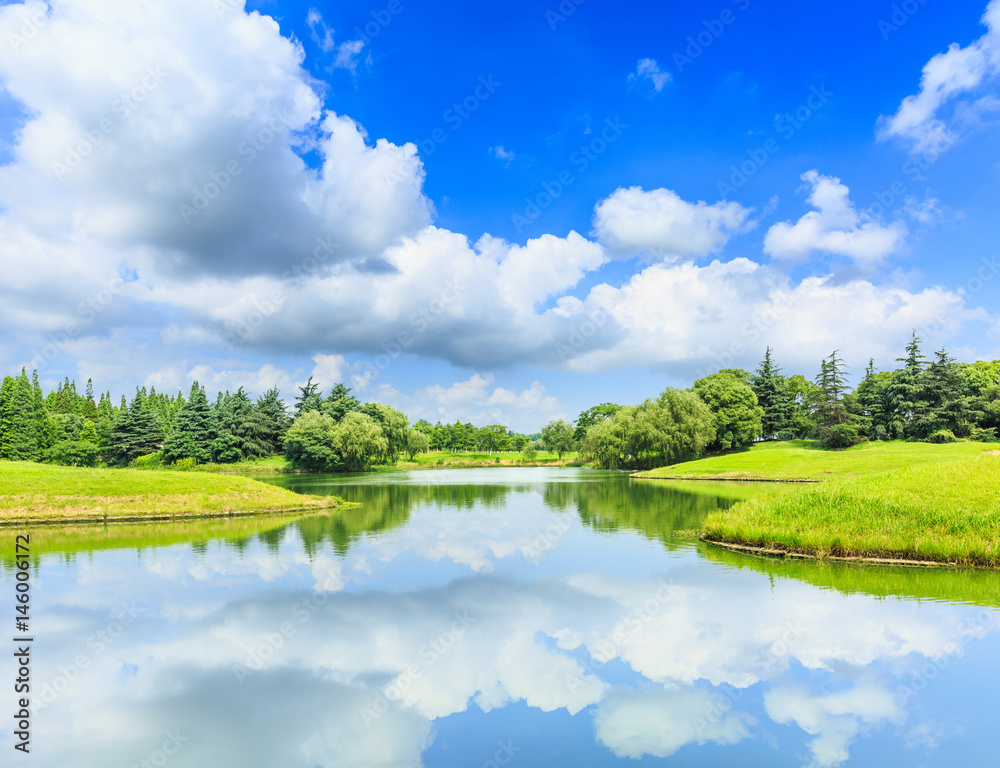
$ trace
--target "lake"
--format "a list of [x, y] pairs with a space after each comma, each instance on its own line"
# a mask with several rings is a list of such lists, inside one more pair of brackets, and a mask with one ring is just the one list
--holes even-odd
[[[1, 764], [67, 768], [154, 766], [240, 767], [395, 766], [774, 766], [996, 765], [1000, 645], [1000, 573], [767, 560], [718, 550], [696, 540], [703, 516], [761, 490], [755, 486], [635, 481], [620, 474], [577, 469], [497, 469], [267, 477], [268, 481], [303, 492], [336, 494], [360, 505], [328, 515], [33, 530], [35, 563], [32, 575], [33, 711], [30, 757], [14, 752], [11, 653], [3, 653], [4, 719], [0, 727]], [[2, 581], [11, 626], [14, 588], [9, 551], [4, 551]]]

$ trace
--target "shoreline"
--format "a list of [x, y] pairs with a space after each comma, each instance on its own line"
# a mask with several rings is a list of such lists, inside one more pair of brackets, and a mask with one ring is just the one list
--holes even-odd
[[684, 481], [734, 482], [780, 483], [801, 484], [812, 484], [824, 482], [820, 479], [803, 478], [799, 479], [791, 479], [754, 477], [707, 476], [703, 475], [695, 476], [677, 476], [630, 474], [630, 478], [641, 479]]
[[0, 517], [0, 529], [20, 526], [79, 524], [91, 525], [96, 524], [177, 521], [185, 520], [263, 517], [308, 513], [327, 514], [343, 505], [334, 501], [325, 506], [303, 506], [284, 508], [257, 510], [246, 510], [162, 513], [126, 515], [105, 515], [34, 517]]
[[805, 560], [847, 562], [878, 565], [889, 565], [960, 570], [986, 570], [995, 571], [1000, 569], [984, 565], [961, 563], [953, 561], [914, 559], [897, 557], [866, 555], [843, 555], [821, 554], [790, 550], [775, 545], [762, 546], [712, 539], [703, 533], [698, 537], [701, 542], [737, 552], [770, 558], [791, 558]]

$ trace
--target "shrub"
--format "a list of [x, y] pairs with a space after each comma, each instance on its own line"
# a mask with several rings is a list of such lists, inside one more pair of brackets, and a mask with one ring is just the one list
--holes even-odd
[[858, 427], [848, 424], [839, 424], [821, 429], [820, 439], [827, 448], [836, 449], [842, 449], [850, 447], [859, 442]]
[[997, 442], [996, 428], [987, 428], [975, 427], [971, 432], [970, 439], [977, 442]]
[[91, 442], [66, 440], [58, 443], [43, 454], [43, 461], [50, 463], [67, 466], [96, 467], [99, 452], [98, 447]]
[[952, 443], [957, 442], [957, 439], [951, 430], [945, 429], [941, 429], [932, 433], [926, 438], [926, 442], [933, 443]]
[[131, 462], [130, 466], [139, 469], [163, 469], [164, 465], [161, 452], [155, 452], [138, 457]]
[[189, 470], [194, 469], [197, 465], [197, 460], [193, 457], [186, 457], [177, 460], [170, 466], [174, 469], [179, 470]]

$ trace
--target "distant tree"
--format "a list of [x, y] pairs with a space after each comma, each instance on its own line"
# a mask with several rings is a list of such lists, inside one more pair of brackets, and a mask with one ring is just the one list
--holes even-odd
[[278, 387], [273, 387], [265, 392], [263, 396], [259, 397], [255, 405], [257, 413], [257, 420], [261, 429], [260, 437], [266, 448], [268, 455], [282, 452], [284, 436], [292, 422], [287, 412], [286, 403], [281, 399]]
[[899, 428], [895, 411], [895, 405], [890, 394], [890, 387], [892, 380], [892, 372], [876, 372], [874, 366], [874, 361], [870, 360], [865, 376], [858, 386], [857, 395], [858, 413], [862, 429], [870, 439], [882, 440], [897, 436]]
[[946, 430], [959, 437], [968, 437], [972, 430], [973, 401], [966, 378], [962, 374], [962, 370], [944, 348], [935, 352], [935, 358], [924, 370], [918, 380], [918, 398], [924, 407], [914, 414], [910, 427], [911, 435], [917, 439], [926, 439], [933, 433]]
[[358, 411], [363, 409], [359, 401], [348, 393], [352, 390], [343, 383], [338, 383], [332, 389], [330, 394], [322, 404], [322, 411], [330, 416], [338, 423], [345, 417], [347, 413]]
[[903, 368], [893, 372], [892, 379], [889, 388], [889, 394], [895, 405], [895, 410], [900, 426], [900, 437], [914, 437], [913, 425], [914, 421], [921, 418], [929, 404], [921, 399], [921, 387], [923, 374], [927, 361], [920, 349], [921, 340], [914, 331], [910, 342], [906, 347], [906, 357], [896, 359], [904, 364]]
[[393, 464], [405, 453], [408, 441], [409, 423], [408, 417], [401, 412], [389, 406], [378, 403], [367, 403], [358, 411], [349, 411], [344, 418], [350, 413], [360, 413], [368, 416], [380, 429], [382, 436], [386, 442], [386, 447], [379, 460]]
[[212, 445], [217, 435], [217, 430], [215, 414], [208, 402], [204, 389], [196, 380], [192, 385], [188, 399], [175, 418], [174, 430], [170, 437], [165, 440], [163, 447], [163, 460], [172, 463], [185, 458], [193, 458], [199, 465], [212, 460]]
[[430, 441], [428, 436], [425, 432], [415, 428], [411, 428], [408, 432], [407, 446], [406, 451], [408, 458], [412, 461], [416, 454], [428, 452], [430, 445]]
[[319, 387], [318, 383], [313, 383], [313, 378], [311, 375], [306, 384], [299, 388], [300, 394], [296, 399], [295, 408], [295, 416], [297, 417], [309, 412], [321, 410], [323, 401], [321, 396], [318, 391]]
[[39, 457], [39, 446], [36, 437], [36, 421], [34, 411], [34, 399], [31, 383], [23, 367], [20, 374], [12, 384], [4, 383], [8, 390], [4, 403], [2, 443], [0, 441], [0, 457], [12, 460], [32, 461]]
[[367, 414], [359, 412], [350, 412], [334, 429], [333, 447], [347, 471], [368, 471], [372, 464], [384, 460], [389, 450], [389, 445], [379, 424]]
[[693, 386], [693, 390], [712, 411], [715, 437], [708, 447], [714, 449], [726, 449], [748, 445], [761, 435], [764, 412], [758, 403], [756, 394], [742, 377], [738, 378], [728, 371], [724, 371], [697, 380]]
[[561, 419], [549, 422], [542, 430], [542, 440], [547, 450], [556, 453], [560, 461], [563, 454], [575, 450], [574, 427]]
[[784, 378], [780, 374], [780, 370], [773, 362], [769, 345], [766, 349], [765, 357], [752, 380], [752, 387], [762, 412], [761, 421], [761, 434], [765, 440], [771, 440], [777, 435], [788, 430], [792, 422], [793, 402]]
[[318, 411], [307, 411], [296, 419], [285, 435], [284, 445], [286, 459], [296, 468], [331, 471], [344, 468], [340, 457], [334, 445], [337, 425], [331, 417]]
[[587, 430], [599, 421], [611, 418], [622, 407], [613, 403], [605, 402], [581, 412], [577, 420], [574, 435], [574, 439], [579, 442], [585, 438]]
[[478, 440], [480, 448], [487, 451], [491, 456], [494, 451], [501, 451], [509, 448], [510, 440], [506, 426], [494, 424], [483, 427], [478, 430]]
[[159, 415], [155, 410], [146, 407], [146, 394], [137, 388], [136, 395], [130, 404], [120, 409], [110, 432], [109, 443], [106, 447], [102, 446], [102, 454], [108, 463], [119, 466], [125, 466], [141, 456], [156, 452], [160, 449], [163, 436], [163, 431]]
[[[213, 449], [216, 461], [222, 463], [263, 457], [270, 454], [269, 425], [265, 424], [261, 412], [254, 405], [241, 386], [236, 393], [228, 394], [224, 399], [222, 408], [216, 413], [218, 430], [219, 450]], [[232, 440], [225, 439], [225, 435], [231, 436]]]

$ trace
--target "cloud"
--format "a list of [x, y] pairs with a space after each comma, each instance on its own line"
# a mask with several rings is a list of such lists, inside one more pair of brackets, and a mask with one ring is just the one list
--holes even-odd
[[712, 742], [723, 745], [734, 744], [750, 736], [749, 725], [753, 720], [743, 713], [727, 714], [710, 720], [704, 719], [700, 722], [693, 717], [693, 713], [711, 711], [716, 704], [709, 691], [695, 690], [680, 690], [643, 693], [627, 689], [619, 689], [608, 695], [599, 705], [595, 717], [596, 738], [617, 756], [638, 759], [646, 755], [663, 758], [671, 755], [687, 744]]
[[[939, 115], [943, 107], [952, 101], [973, 93], [996, 75], [1000, 67], [1000, 0], [990, 0], [981, 21], [989, 31], [965, 48], [953, 42], [946, 52], [935, 55], [923, 67], [919, 93], [904, 98], [895, 115], [880, 117], [878, 124], [878, 139], [897, 138], [910, 145], [912, 152], [942, 152], [958, 140], [959, 134]], [[977, 112], [991, 107], [993, 99], [987, 96], [985, 101], [965, 105], [973, 113], [965, 117], [974, 119]]]
[[[121, 8], [109, 0], [81, 0], [70, 5], [35, 3], [0, 7], [0, 37], [20, 33], [24, 8], [47, 20], [29, 42], [0, 49], [0, 79], [27, 115], [13, 150], [14, 162], [0, 169], [0, 203], [9, 219], [57, 244], [84, 244], [154, 261], [159, 271], [224, 275], [284, 272], [314, 253], [320, 238], [337, 244], [336, 261], [366, 260], [431, 221], [432, 206], [422, 193], [423, 169], [413, 144], [369, 143], [363, 128], [349, 118], [324, 111], [312, 80], [302, 67], [303, 49], [282, 36], [275, 20], [257, 13], [217, 13], [212, 4], [197, 0]], [[320, 156], [320, 168], [310, 168], [301, 157], [308, 151]]]
[[515, 153], [507, 150], [501, 145], [498, 145], [490, 148], [490, 153], [500, 160], [504, 161], [505, 167], [509, 166], [515, 158]]
[[877, 264], [903, 246], [907, 233], [906, 225], [900, 220], [887, 226], [859, 212], [849, 198], [849, 189], [836, 177], [822, 175], [813, 169], [800, 176], [812, 188], [808, 200], [815, 210], [806, 213], [794, 224], [788, 221], [775, 224], [766, 233], [763, 251], [779, 260], [800, 261], [818, 252], [848, 257], [856, 263], [870, 267]]
[[756, 225], [750, 218], [753, 211], [734, 202], [723, 201], [710, 205], [702, 201], [691, 203], [684, 200], [674, 191], [662, 188], [646, 191], [639, 187], [616, 190], [613, 194], [599, 202], [595, 208], [594, 229], [599, 240], [615, 251], [627, 256], [642, 252], [653, 252], [661, 255], [700, 256], [719, 251], [733, 236]]
[[[423, 418], [432, 422], [453, 423], [457, 420], [482, 425], [499, 423], [521, 432], [532, 433], [551, 420], [568, 417], [566, 410], [554, 396], [548, 394], [545, 386], [536, 380], [527, 388], [520, 391], [496, 386], [494, 374], [476, 374], [464, 381], [456, 382], [450, 386], [432, 385], [417, 390], [410, 396], [385, 385], [371, 391], [377, 400], [394, 406], [406, 412], [414, 423]], [[360, 373], [354, 383], [360, 391], [365, 391], [364, 375]]]
[[310, 29], [312, 39], [323, 52], [330, 52], [335, 47], [334, 30], [326, 25], [321, 14], [317, 9], [310, 7], [307, 14], [306, 21]]
[[635, 82], [642, 80], [650, 80], [653, 90], [658, 94], [672, 79], [672, 75], [668, 72], [662, 72], [656, 60], [651, 58], [644, 58], [638, 61], [636, 72], [629, 74], [629, 80]]
[[774, 688], [763, 695], [767, 713], [775, 722], [784, 724], [794, 722], [807, 733], [815, 737], [809, 745], [814, 757], [814, 765], [820, 768], [832, 768], [846, 762], [850, 757], [849, 748], [853, 740], [864, 728], [874, 726], [886, 720], [900, 721], [903, 713], [896, 699], [886, 690], [870, 681], [864, 681], [847, 690], [818, 695], [814, 692], [800, 688]]

